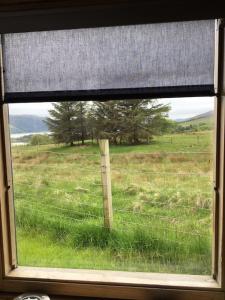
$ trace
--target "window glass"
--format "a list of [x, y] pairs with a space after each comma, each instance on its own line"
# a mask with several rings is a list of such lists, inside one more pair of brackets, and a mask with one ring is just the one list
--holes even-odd
[[[75, 102], [24, 104], [9, 104], [11, 140], [13, 165], [14, 199], [15, 203], [18, 261], [19, 265], [87, 269], [196, 274], [211, 274], [213, 174], [214, 98], [186, 98], [184, 99], [138, 100], [129, 100], [101, 102]], [[109, 143], [109, 155], [108, 152], [106, 139]]]

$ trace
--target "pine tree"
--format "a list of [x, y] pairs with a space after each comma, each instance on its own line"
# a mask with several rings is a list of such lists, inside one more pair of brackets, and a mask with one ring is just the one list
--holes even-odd
[[118, 144], [119, 139], [121, 135], [121, 125], [122, 119], [119, 113], [118, 109], [118, 105], [119, 101], [107, 101], [105, 102], [95, 102], [93, 106], [93, 115], [95, 120], [94, 125], [95, 131], [95, 135], [97, 139], [101, 138], [105, 138], [110, 140], [110, 142], [114, 144]]
[[87, 137], [87, 102], [81, 101], [79, 101], [74, 103], [74, 127], [77, 136], [77, 140], [82, 142], [82, 146], [83, 144], [84, 146], [85, 140]]
[[166, 130], [166, 128], [168, 121], [166, 118], [170, 107], [167, 105], [158, 104], [156, 100], [151, 100], [145, 99], [141, 100], [137, 99], [138, 100], [123, 100], [117, 101], [97, 102], [95, 105], [96, 133], [99, 138], [106, 138], [110, 139], [110, 142], [116, 144], [120, 143], [137, 144], [148, 141], [152, 138], [153, 135], [159, 134]]
[[53, 139], [58, 143], [63, 143], [73, 145], [75, 141], [82, 141], [82, 144], [84, 144], [86, 137], [86, 103], [81, 101], [76, 102], [69, 102], [53, 103], [53, 109], [49, 110], [50, 117], [47, 118], [46, 122], [49, 128], [52, 133]]

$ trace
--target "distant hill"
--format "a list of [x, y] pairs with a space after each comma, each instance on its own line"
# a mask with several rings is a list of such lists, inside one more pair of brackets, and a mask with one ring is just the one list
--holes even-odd
[[213, 111], [209, 111], [207, 112], [193, 117], [186, 121], [200, 120], [199, 121], [203, 119], [206, 120], [204, 119], [209, 119], [210, 117], [210, 120], [213, 116]]
[[190, 122], [195, 120], [199, 120], [211, 118], [213, 117], [213, 111], [208, 111], [208, 112], [197, 115], [191, 118], [181, 119], [182, 118], [178, 119], [175, 119], [176, 122]]
[[210, 130], [213, 128], [214, 120], [213, 115], [213, 111], [208, 111], [208, 112], [194, 116], [194, 117], [182, 120], [177, 121], [178, 125], [178, 129], [181, 131], [186, 131], [205, 130]]
[[10, 115], [10, 129], [12, 134], [26, 133], [43, 132], [48, 131], [48, 128], [44, 121], [45, 119], [46, 118], [35, 115]]

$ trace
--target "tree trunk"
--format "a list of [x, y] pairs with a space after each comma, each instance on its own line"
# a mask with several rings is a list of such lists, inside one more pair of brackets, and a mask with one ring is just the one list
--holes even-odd
[[81, 137], [82, 145], [84, 145], [85, 141], [85, 130], [84, 126], [83, 113], [83, 107], [82, 102], [80, 106], [80, 111], [81, 125]]

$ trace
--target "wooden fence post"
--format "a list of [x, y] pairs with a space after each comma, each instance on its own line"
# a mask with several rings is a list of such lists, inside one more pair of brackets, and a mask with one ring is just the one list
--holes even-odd
[[110, 167], [109, 146], [109, 141], [105, 139], [101, 139], [103, 140], [99, 140], [99, 144], [101, 157], [101, 177], [102, 181], [103, 197], [104, 220], [104, 227], [110, 230], [112, 229], [113, 215], [112, 206], [112, 202], [111, 181]]

